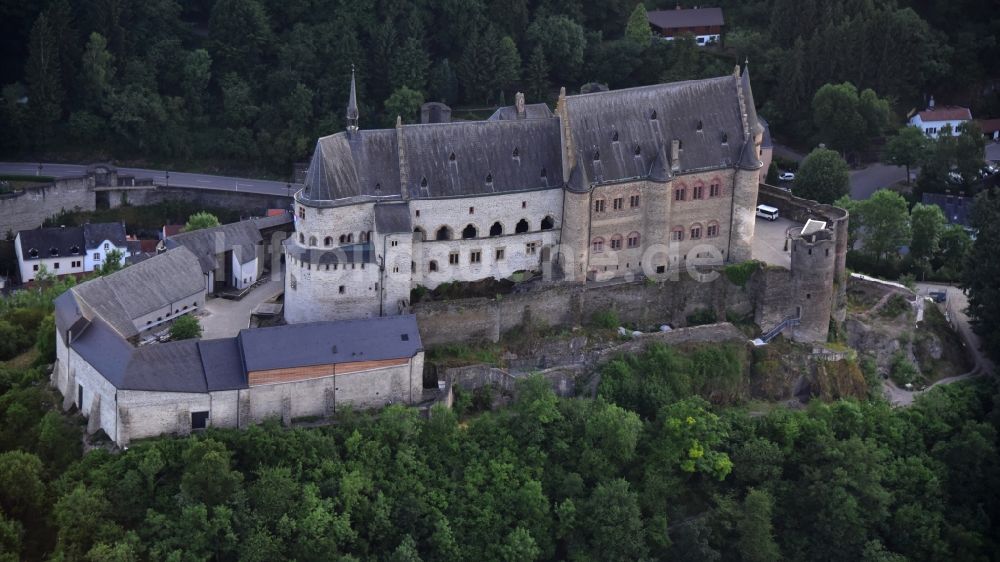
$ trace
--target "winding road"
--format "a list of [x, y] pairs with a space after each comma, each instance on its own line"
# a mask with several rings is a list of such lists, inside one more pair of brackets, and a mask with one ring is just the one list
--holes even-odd
[[[301, 184], [267, 180], [261, 180], [204, 174], [135, 168], [117, 167], [119, 173], [140, 178], [150, 178], [158, 185], [202, 189], [289, 196], [302, 187]], [[87, 166], [76, 164], [36, 163], [23, 162], [0, 162], [0, 174], [21, 175], [37, 175], [53, 177], [79, 176], [85, 173]]]

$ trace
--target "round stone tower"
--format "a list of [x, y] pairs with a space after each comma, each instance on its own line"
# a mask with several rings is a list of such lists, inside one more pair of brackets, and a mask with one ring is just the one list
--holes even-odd
[[827, 337], [835, 298], [833, 283], [837, 260], [836, 243], [831, 229], [819, 228], [810, 233], [810, 226], [816, 221], [810, 221], [803, 230], [804, 234], [796, 234], [791, 239], [791, 295], [795, 305], [792, 316], [798, 316], [799, 324], [793, 328], [793, 338], [799, 341], [825, 341]]

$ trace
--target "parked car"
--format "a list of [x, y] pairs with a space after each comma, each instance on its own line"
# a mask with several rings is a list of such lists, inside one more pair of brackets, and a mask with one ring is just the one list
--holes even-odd
[[784, 172], [779, 172], [778, 179], [782, 181], [795, 181], [795, 174], [792, 172], [786, 171]]
[[955, 171], [953, 171], [948, 173], [947, 180], [950, 183], [954, 185], [964, 185], [965, 181], [961, 174]]
[[927, 294], [937, 303], [942, 303], [946, 301], [947, 297], [947, 293], [943, 291], [932, 291]]

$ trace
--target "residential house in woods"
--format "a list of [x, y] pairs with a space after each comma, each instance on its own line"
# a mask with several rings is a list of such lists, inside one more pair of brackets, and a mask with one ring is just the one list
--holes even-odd
[[924, 134], [932, 138], [937, 138], [943, 128], [947, 125], [951, 126], [953, 136], [959, 136], [961, 125], [973, 119], [969, 108], [957, 106], [936, 106], [932, 96], [927, 109], [914, 113], [909, 120], [909, 124], [922, 130]]
[[22, 282], [28, 283], [34, 280], [43, 266], [48, 273], [59, 276], [72, 274], [79, 275], [91, 272], [104, 264], [110, 251], [118, 251], [121, 255], [121, 264], [131, 254], [126, 238], [125, 226], [120, 223], [94, 223], [76, 227], [53, 227], [19, 231], [15, 239], [15, 248]]
[[722, 8], [698, 8], [684, 9], [678, 4], [677, 8], [672, 10], [654, 10], [647, 13], [648, 20], [655, 35], [665, 40], [672, 40], [682, 34], [687, 33], [693, 35], [697, 44], [703, 46], [721, 41], [721, 36], [724, 23]]

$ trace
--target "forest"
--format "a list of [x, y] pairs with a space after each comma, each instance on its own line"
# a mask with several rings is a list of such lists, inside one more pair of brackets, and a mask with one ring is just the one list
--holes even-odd
[[551, 101], [561, 85], [571, 93], [594, 81], [615, 88], [728, 74], [736, 63], [750, 62], [757, 105], [776, 131], [807, 148], [817, 139], [811, 101], [823, 85], [849, 83], [859, 91], [870, 90], [888, 102], [898, 123], [906, 112], [925, 103], [928, 96], [972, 105], [974, 114], [1000, 115], [1000, 95], [987, 87], [1000, 71], [1000, 14], [988, 0], [721, 0], [727, 24], [721, 48], [698, 48], [691, 39], [668, 42], [652, 39], [642, 11], [675, 7], [667, 0], [591, 2], [580, 0], [192, 0], [28, 0], [0, 5], [0, 128], [0, 153], [6, 158], [95, 160], [109, 158], [192, 168], [211, 167], [287, 177], [291, 163], [307, 160], [316, 137], [342, 130], [351, 69], [357, 70], [362, 127], [390, 125], [398, 115], [412, 123], [422, 101], [443, 101], [454, 106], [457, 118], [483, 118], [495, 106], [512, 102], [514, 91], [525, 91], [529, 102]]

